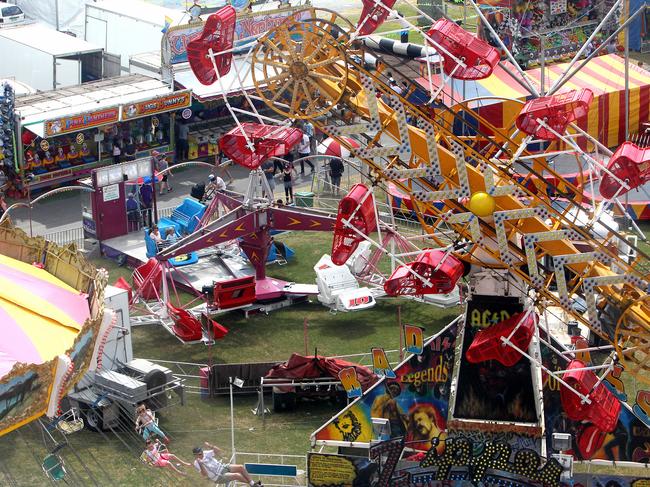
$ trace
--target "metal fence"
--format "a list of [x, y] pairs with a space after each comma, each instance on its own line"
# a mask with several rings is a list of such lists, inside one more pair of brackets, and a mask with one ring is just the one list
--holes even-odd
[[84, 234], [83, 227], [80, 226], [54, 232], [46, 233], [42, 235], [46, 240], [51, 241], [61, 246], [66, 245], [71, 243], [75, 243], [78, 249], [84, 249]]

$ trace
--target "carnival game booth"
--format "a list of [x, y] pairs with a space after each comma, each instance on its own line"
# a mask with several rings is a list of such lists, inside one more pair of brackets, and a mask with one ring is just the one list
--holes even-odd
[[163, 82], [141, 75], [129, 75], [37, 94], [18, 99], [16, 105], [20, 146], [18, 151], [17, 172], [24, 182], [26, 175], [33, 174], [30, 184], [31, 189], [35, 189], [57, 185], [87, 176], [92, 169], [115, 162], [114, 145], [119, 144], [121, 154], [119, 159], [148, 157], [154, 149], [164, 154], [173, 150], [174, 136], [174, 111], [188, 107], [191, 101], [191, 93], [187, 90], [175, 91]]
[[[594, 96], [587, 116], [577, 120], [577, 125], [607, 147], [616, 147], [625, 141], [625, 60], [614, 53], [593, 58], [561, 88], [560, 92], [588, 88], [593, 92]], [[525, 102], [532, 96], [499, 66], [496, 66], [491, 76], [483, 80], [471, 81], [452, 80], [445, 87], [442, 94], [443, 100], [447, 106], [453, 107], [458, 100], [466, 100], [472, 108], [478, 108], [478, 113], [496, 127], [512, 128]], [[630, 63], [629, 70], [629, 130], [631, 134], [643, 130], [642, 124], [650, 119], [650, 72]], [[547, 91], [558, 78], [568, 70], [569, 63], [546, 66], [544, 83]], [[541, 69], [533, 69], [525, 72], [537, 87], [541, 86]], [[584, 138], [578, 138], [579, 145], [586, 150], [591, 150]], [[419, 78], [417, 83], [429, 90], [429, 82], [424, 78]], [[439, 86], [439, 76], [433, 75], [433, 86]], [[477, 128], [489, 135], [490, 131], [479, 123]], [[564, 147], [550, 146], [549, 150], [565, 148]], [[573, 133], [570, 127], [568, 132]]]

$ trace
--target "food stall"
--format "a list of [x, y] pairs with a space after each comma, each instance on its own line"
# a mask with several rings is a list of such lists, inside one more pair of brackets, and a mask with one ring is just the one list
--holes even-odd
[[[163, 153], [172, 153], [174, 146], [174, 129], [175, 111], [187, 108], [191, 102], [191, 90], [175, 90], [161, 81], [141, 75], [132, 75], [108, 79], [20, 98], [16, 101], [18, 144], [16, 171], [23, 182], [27, 181], [31, 190], [62, 184], [88, 175], [92, 169], [112, 163], [117, 159], [148, 157], [153, 149]], [[116, 158], [113, 153], [116, 143], [121, 154]]]

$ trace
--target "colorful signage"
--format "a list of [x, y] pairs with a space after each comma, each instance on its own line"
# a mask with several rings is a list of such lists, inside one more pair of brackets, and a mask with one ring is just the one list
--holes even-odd
[[[397, 487], [419, 485], [468, 485], [505, 485], [511, 487], [559, 487], [563, 468], [555, 458], [545, 459], [536, 451], [529, 449], [515, 449], [508, 443], [501, 441], [486, 441], [463, 438], [447, 439], [447, 445], [443, 453], [432, 447], [422, 459], [405, 454], [400, 468], [398, 463], [406, 445], [401, 439], [393, 439], [370, 447], [370, 458], [378, 464], [385, 457], [377, 484]], [[431, 480], [442, 483], [431, 483]]]
[[186, 91], [176, 92], [167, 95], [122, 106], [122, 120], [127, 120], [180, 109], [185, 108], [191, 105], [191, 91]]
[[[243, 15], [237, 19], [234, 36], [235, 48], [243, 46], [252, 42], [259, 36], [283, 23], [283, 22], [298, 9], [284, 9], [278, 11], [256, 12], [251, 15]], [[187, 51], [187, 45], [192, 41], [201, 37], [205, 22], [200, 22], [170, 28], [163, 38], [162, 45], [163, 65], [170, 65], [188, 62]], [[299, 19], [306, 19], [311, 15], [307, 10], [300, 14]]]
[[361, 397], [362, 393], [362, 388], [357, 376], [355, 367], [348, 367], [339, 371], [338, 375], [341, 382], [346, 392], [349, 399]]
[[413, 325], [405, 324], [404, 327], [405, 349], [407, 353], [411, 353], [417, 355], [422, 354], [424, 345], [423, 328]]
[[120, 110], [118, 106], [106, 108], [99, 110], [46, 121], [45, 124], [45, 136], [52, 136], [64, 134], [99, 126], [118, 122]]
[[383, 376], [390, 378], [396, 378], [395, 372], [392, 369], [385, 353], [384, 349], [380, 348], [373, 348], [372, 351], [373, 367], [373, 371], [376, 375]]
[[[446, 421], [453, 366], [454, 346], [458, 328], [455, 324], [448, 327], [425, 344], [421, 355], [413, 355], [404, 363], [393, 371], [395, 379], [386, 378], [365, 392], [361, 398], [353, 403], [320, 429], [314, 434], [316, 441], [338, 441], [368, 443], [373, 439], [373, 425], [372, 418], [383, 418], [389, 421], [391, 438], [404, 437], [408, 447], [427, 450], [434, 441], [443, 449], [446, 436]], [[376, 349], [383, 353], [376, 357], [381, 360], [381, 365], [386, 367], [387, 361], [382, 349]]]

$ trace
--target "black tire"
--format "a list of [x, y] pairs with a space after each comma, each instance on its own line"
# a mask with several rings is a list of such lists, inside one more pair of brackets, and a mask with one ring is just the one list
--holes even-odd
[[167, 378], [164, 372], [157, 370], [152, 370], [147, 373], [142, 381], [146, 384], [148, 393], [157, 394], [148, 401], [150, 407], [153, 411], [166, 407], [168, 401], [166, 392], [162, 386], [167, 383]]
[[290, 411], [294, 410], [296, 406], [296, 393], [293, 392], [281, 393], [273, 391], [272, 394], [273, 411], [275, 412]]
[[90, 431], [97, 432], [101, 432], [104, 428], [103, 419], [101, 411], [97, 408], [93, 408], [87, 405], [80, 404], [80, 413], [84, 421], [84, 427]]

